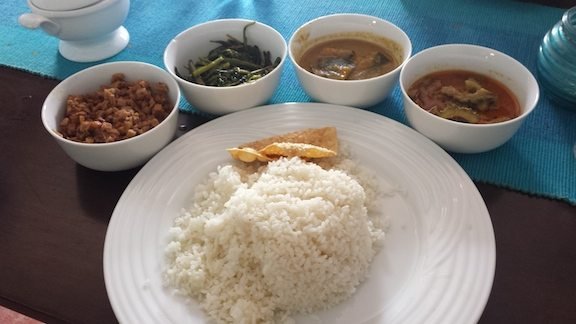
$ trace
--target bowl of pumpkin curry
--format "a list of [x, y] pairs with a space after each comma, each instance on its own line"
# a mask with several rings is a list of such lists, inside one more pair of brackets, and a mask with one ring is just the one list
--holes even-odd
[[506, 54], [487, 47], [465, 44], [448, 44], [428, 48], [416, 54], [407, 61], [400, 74], [400, 86], [402, 91], [404, 111], [410, 126], [424, 135], [448, 151], [460, 153], [478, 153], [496, 149], [511, 139], [535, 108], [539, 98], [539, 87], [532, 73], [521, 63]]

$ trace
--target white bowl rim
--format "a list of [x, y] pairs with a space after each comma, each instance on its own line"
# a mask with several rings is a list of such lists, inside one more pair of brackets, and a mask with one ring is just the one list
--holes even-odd
[[[499, 127], [519, 122], [528, 117], [538, 104], [540, 93], [538, 84], [532, 73], [521, 63], [509, 55], [489, 47], [479, 45], [463, 43], [451, 43], [449, 44], [443, 44], [427, 48], [426, 48], [410, 57], [405, 63], [407, 65], [413, 60], [424, 54], [428, 54], [428, 52], [449, 48], [474, 48], [482, 50], [487, 50], [495, 53], [508, 59], [515, 64], [527, 74], [530, 83], [535, 84], [536, 93], [533, 102], [527, 104], [527, 109], [522, 111], [520, 115], [512, 119], [505, 121], [494, 123], [477, 124], [460, 122], [440, 117], [419, 107], [423, 111], [429, 115], [434, 119], [441, 120], [450, 124], [476, 128], [490, 128]], [[404, 74], [404, 69], [400, 73], [399, 84], [405, 100], [407, 97], [414, 105], [419, 106], [408, 96], [402, 81]]]
[[[365, 14], [353, 13], [336, 13], [317, 17], [306, 22], [296, 29], [296, 30], [291, 36], [288, 43], [288, 50], [289, 56], [294, 66], [306, 74], [313, 77], [318, 78], [327, 82], [332, 82], [336, 84], [341, 83], [339, 84], [363, 83], [385, 78], [393, 74], [397, 73], [397, 71], [402, 69], [405, 64], [411, 57], [413, 49], [411, 39], [402, 28], [388, 20], [375, 16]], [[290, 46], [295, 38], [299, 31], [317, 21], [333, 18], [337, 18], [338, 17], [359, 17], [368, 19], [377, 20], [382, 23], [388, 24], [399, 31], [402, 36], [406, 39], [409, 46], [405, 56], [406, 58], [394, 69], [384, 74], [365, 79], [355, 80], [340, 80], [321, 77], [305, 69], [298, 64], [292, 52], [292, 47]]]
[[[257, 83], [261, 83], [269, 77], [272, 73], [276, 71], [284, 65], [288, 54], [288, 47], [285, 39], [281, 33], [271, 26], [256, 20], [241, 18], [224, 18], [220, 19], [216, 19], [197, 24], [186, 29], [180, 32], [170, 40], [163, 53], [163, 60], [166, 70], [174, 77], [188, 85], [199, 88], [214, 89], [229, 89], [234, 88], [234, 89], [251, 86]], [[175, 42], [177, 40], [182, 37], [187, 33], [193, 30], [203, 26], [215, 24], [223, 22], [245, 22], [247, 23], [254, 22], [266, 28], [281, 39], [283, 40], [283, 45], [282, 49], [281, 62], [267, 74], [261, 78], [251, 82], [247, 82], [232, 86], [228, 86], [222, 87], [202, 85], [184, 79], [177, 75], [170, 68], [166, 66], [167, 54], [168, 50]]]
[[153, 128], [143, 133], [133, 137], [112, 142], [102, 143], [86, 143], [74, 141], [63, 137], [56, 131], [49, 128], [45, 120], [46, 116], [46, 101], [52, 93], [58, 91], [65, 80], [75, 76], [99, 69], [104, 66], [121, 65], [134, 65], [147, 66], [155, 69], [162, 74], [170, 76], [167, 71], [153, 64], [137, 61], [115, 61], [95, 65], [79, 71], [69, 76], [57, 85], [53, 89], [48, 95], [42, 105], [41, 114], [43, 124], [45, 128], [53, 137], [62, 142], [82, 147], [107, 147], [119, 145], [123, 145], [132, 141], [139, 140], [143, 135], [150, 134], [156, 131], [158, 127], [168, 121], [173, 114], [179, 114], [179, 103], [181, 95], [181, 92], [177, 84], [173, 78], [169, 78], [173, 84], [169, 87], [172, 92], [174, 88], [177, 93], [176, 98], [171, 111], [165, 119]]

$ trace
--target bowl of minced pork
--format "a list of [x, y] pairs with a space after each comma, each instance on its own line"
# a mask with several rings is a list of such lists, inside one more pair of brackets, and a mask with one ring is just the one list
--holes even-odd
[[166, 249], [167, 263], [163, 279], [179, 294], [192, 298], [200, 305], [210, 319], [217, 323], [293, 323], [293, 315], [310, 313], [330, 308], [348, 299], [366, 278], [372, 261], [382, 244], [385, 234], [385, 222], [380, 214], [371, 212], [377, 193], [377, 186], [367, 172], [349, 159], [340, 156], [325, 163], [315, 163], [296, 157], [284, 157], [262, 164], [233, 163], [220, 166], [198, 185], [192, 195], [190, 205], [177, 216], [171, 229], [171, 240]]

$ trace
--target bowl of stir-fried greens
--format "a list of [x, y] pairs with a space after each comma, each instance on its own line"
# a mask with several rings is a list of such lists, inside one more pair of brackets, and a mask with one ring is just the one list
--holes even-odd
[[176, 79], [186, 100], [198, 110], [215, 115], [221, 115], [265, 104], [273, 95], [278, 85], [287, 54], [287, 44], [282, 35], [270, 26], [255, 21], [243, 19], [220, 19], [199, 24], [183, 31], [173, 38], [167, 46], [164, 53], [164, 64], [169, 73]]

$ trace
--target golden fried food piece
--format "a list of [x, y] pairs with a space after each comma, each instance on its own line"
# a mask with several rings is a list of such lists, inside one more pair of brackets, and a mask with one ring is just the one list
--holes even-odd
[[256, 161], [265, 162], [280, 157], [292, 157], [297, 156], [306, 159], [332, 157], [338, 155], [338, 141], [337, 132], [335, 127], [325, 127], [321, 128], [310, 128], [284, 134], [269, 137], [255, 141], [243, 144], [236, 148], [227, 149], [232, 157], [243, 162], [252, 162]]
[[256, 161], [265, 162], [270, 160], [269, 158], [252, 148], [247, 147], [243, 148], [231, 148], [227, 150], [233, 158], [248, 163]]
[[273, 143], [296, 143], [309, 144], [329, 149], [338, 153], [338, 141], [336, 127], [324, 127], [322, 128], [310, 128], [281, 135], [273, 136], [256, 141], [243, 144], [239, 146], [239, 148], [248, 147], [259, 150]]
[[277, 156], [292, 157], [297, 156], [303, 158], [317, 158], [332, 157], [337, 155], [336, 152], [326, 148], [310, 144], [300, 143], [289, 143], [284, 142], [280, 143], [273, 143], [265, 147], [258, 152], [262, 154], [267, 157]]

